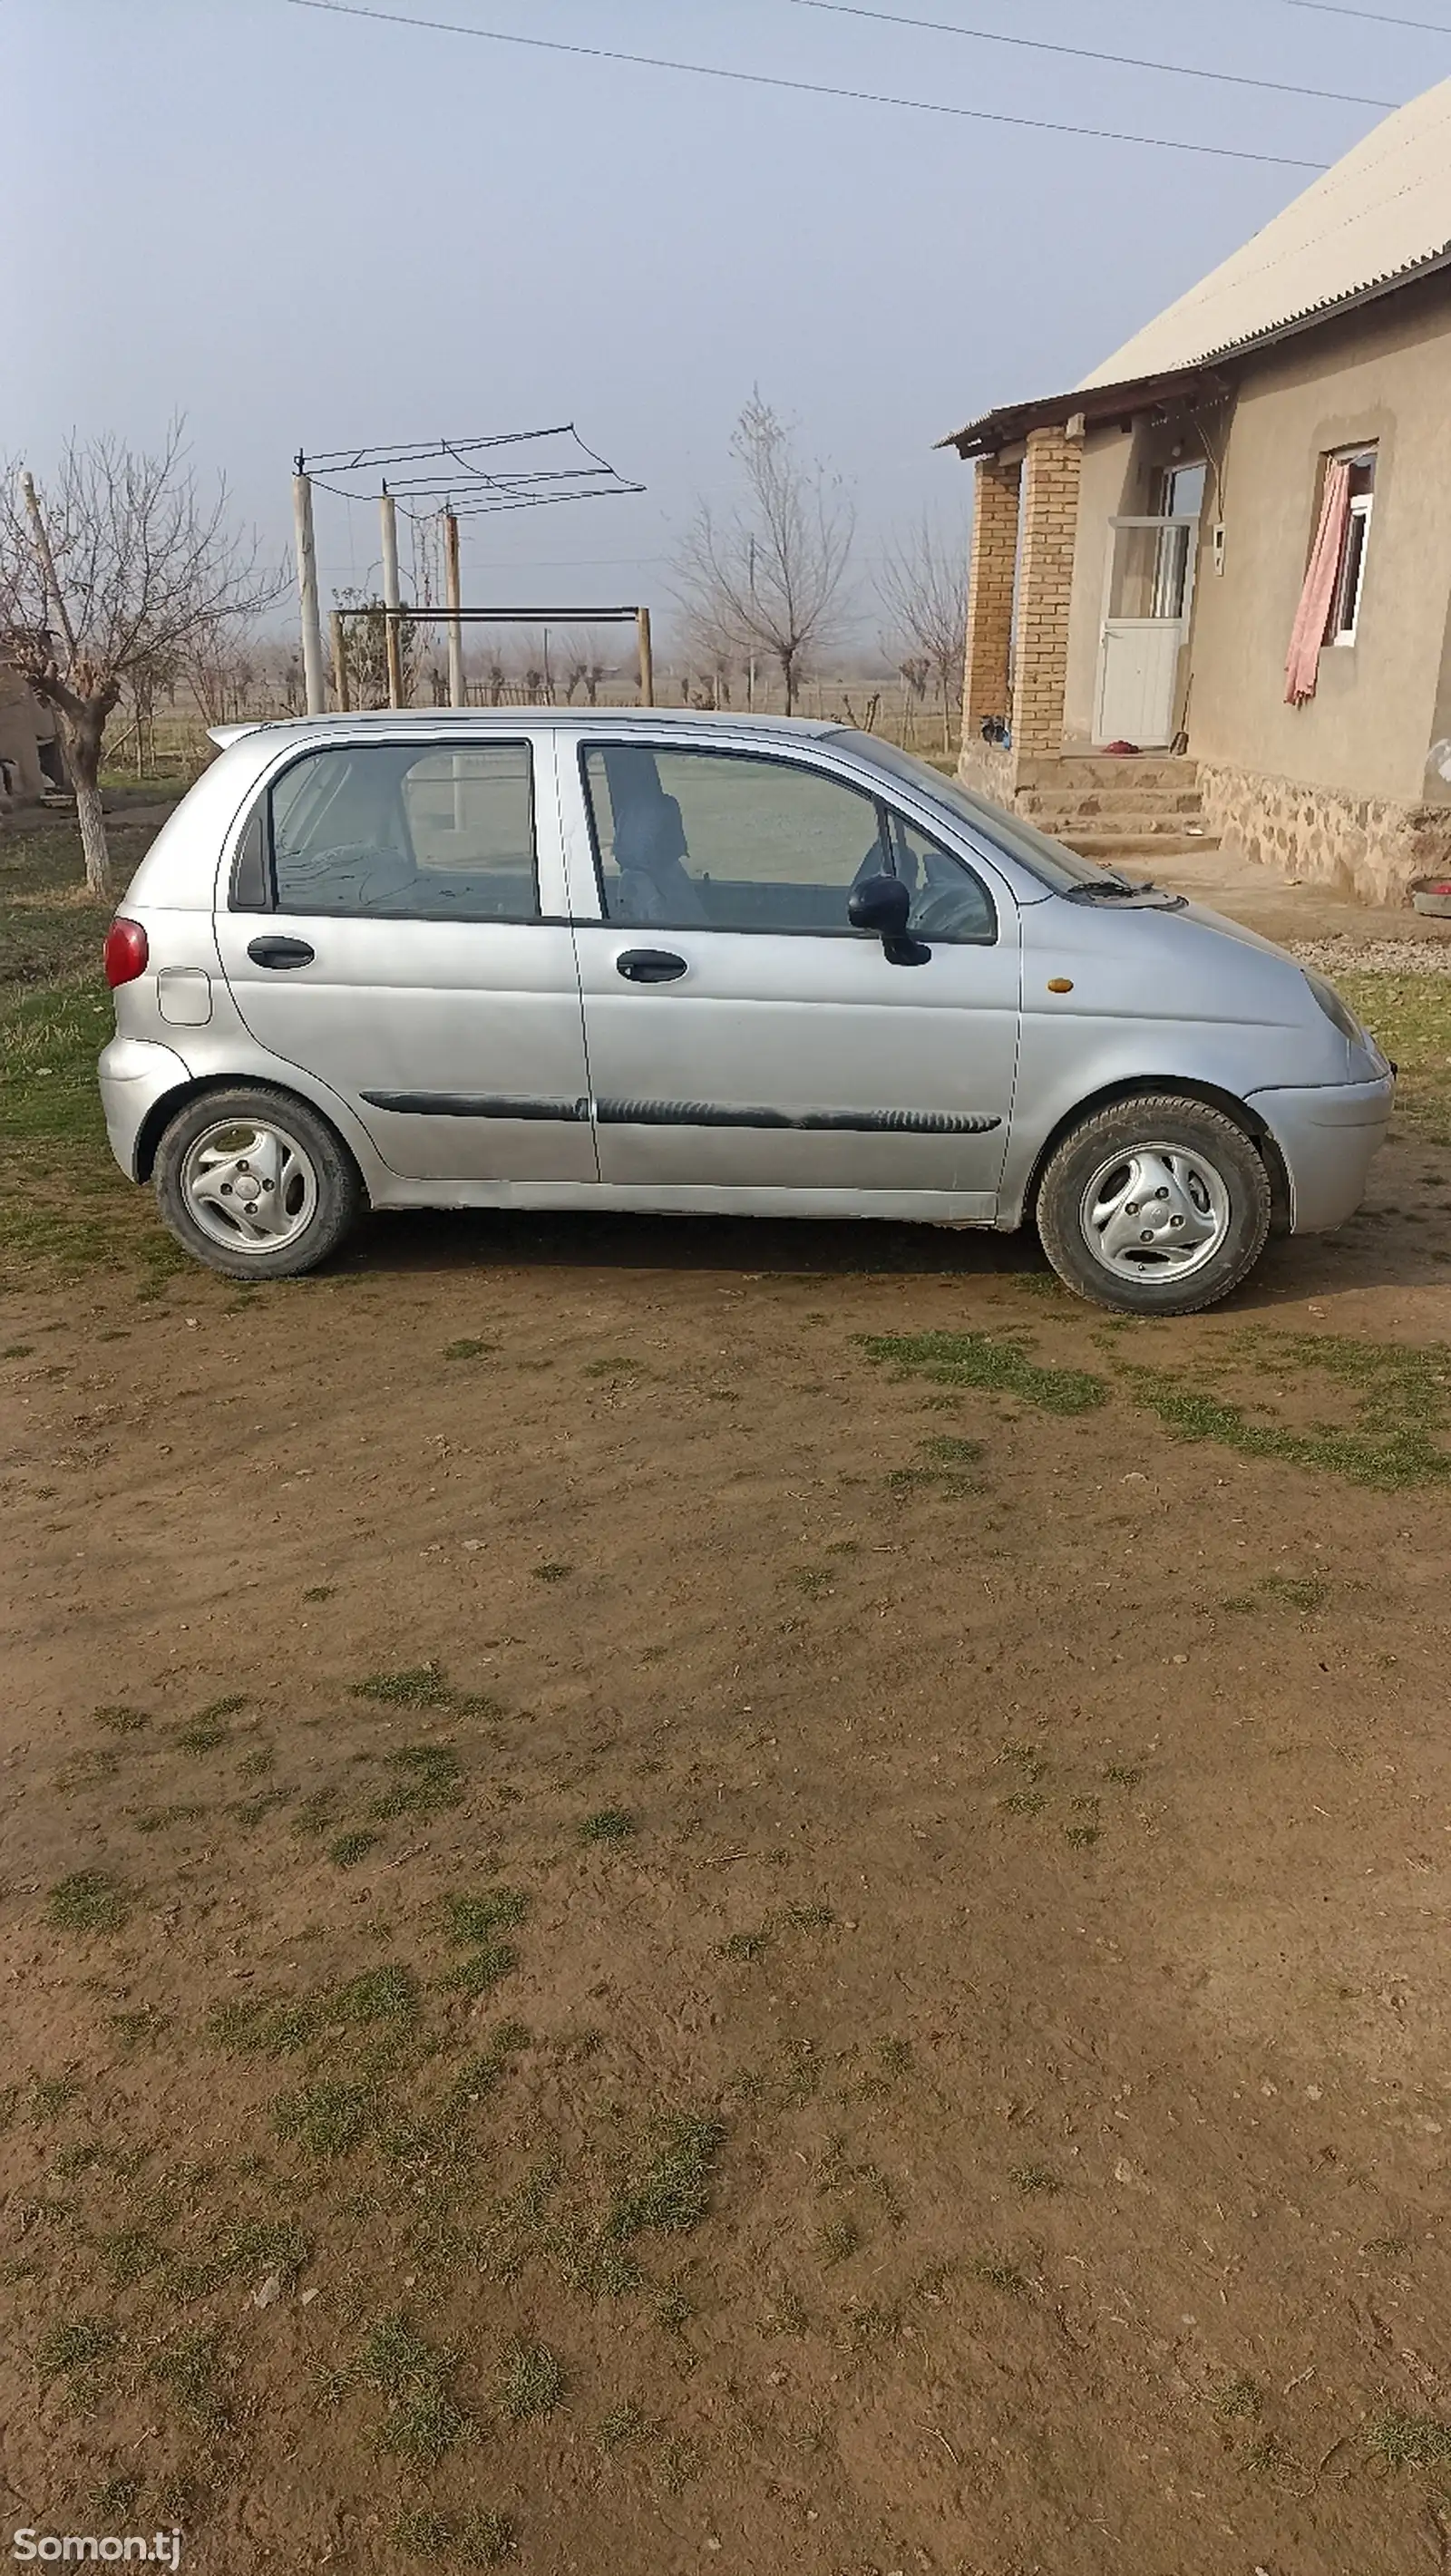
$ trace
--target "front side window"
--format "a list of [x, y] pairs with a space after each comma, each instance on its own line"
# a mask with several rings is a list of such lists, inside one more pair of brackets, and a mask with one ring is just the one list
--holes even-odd
[[605, 917], [619, 926], [852, 935], [846, 908], [854, 885], [882, 873], [900, 874], [914, 891], [912, 927], [944, 940], [993, 938], [997, 921], [984, 886], [965, 865], [881, 804], [871, 793], [807, 767], [756, 754], [626, 744], [586, 746], [583, 763]]
[[1347, 502], [1326, 640], [1337, 646], [1354, 645], [1362, 596], [1374, 498], [1376, 451], [1370, 449], [1354, 452], [1338, 460], [1348, 468]]
[[234, 907], [254, 908], [246, 896], [260, 889], [263, 904], [284, 912], [470, 921], [538, 919], [530, 748], [523, 742], [460, 745], [351, 744], [303, 755], [274, 782], [243, 840], [260, 846], [256, 860], [234, 872]]

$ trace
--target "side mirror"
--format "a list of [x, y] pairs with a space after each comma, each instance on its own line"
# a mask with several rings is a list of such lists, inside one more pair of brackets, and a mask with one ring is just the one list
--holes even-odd
[[889, 963], [912, 965], [928, 961], [931, 951], [907, 934], [912, 898], [910, 889], [898, 878], [883, 873], [862, 881], [849, 895], [847, 910], [851, 927], [880, 936]]

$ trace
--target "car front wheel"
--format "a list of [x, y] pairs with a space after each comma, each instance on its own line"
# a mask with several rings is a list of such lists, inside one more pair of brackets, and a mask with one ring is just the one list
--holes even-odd
[[362, 1213], [363, 1193], [356, 1169], [334, 1133], [314, 1111], [293, 1096], [264, 1089], [236, 1088], [204, 1094], [181, 1110], [168, 1125], [157, 1148], [154, 1176], [159, 1211], [176, 1240], [203, 1264], [237, 1280], [295, 1276], [315, 1268], [337, 1248]]
[[1267, 1168], [1252, 1139], [1226, 1114], [1196, 1100], [1166, 1093], [1122, 1101], [1084, 1119], [1059, 1142], [1042, 1177], [1037, 1204], [1038, 1228], [1045, 1252], [1066, 1286], [1095, 1302], [1127, 1312], [1170, 1315], [1193, 1313], [1220, 1301], [1245, 1279], [1264, 1250], [1272, 1212]]

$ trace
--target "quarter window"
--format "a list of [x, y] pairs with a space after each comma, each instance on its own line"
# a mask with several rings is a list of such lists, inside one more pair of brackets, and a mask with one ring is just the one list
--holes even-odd
[[973, 873], [920, 830], [891, 814], [870, 793], [798, 763], [751, 754], [627, 744], [587, 746], [582, 755], [605, 918], [621, 925], [851, 935], [846, 906], [854, 885], [881, 872], [900, 874], [914, 889], [914, 917], [943, 940], [993, 938], [997, 922], [985, 889]]
[[[527, 743], [492, 743], [467, 745], [352, 744], [305, 755], [281, 774], [265, 799], [266, 858], [270, 879], [263, 896], [283, 912], [469, 921], [525, 920], [539, 917], [530, 754]], [[234, 877], [234, 903], [241, 909], [259, 871], [239, 865]]]

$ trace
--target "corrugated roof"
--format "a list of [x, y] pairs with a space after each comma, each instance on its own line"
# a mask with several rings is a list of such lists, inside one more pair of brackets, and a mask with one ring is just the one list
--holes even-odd
[[1240, 249], [1083, 378], [1078, 391], [1192, 367], [1416, 269], [1451, 249], [1451, 82], [1449, 78], [1393, 113]]

